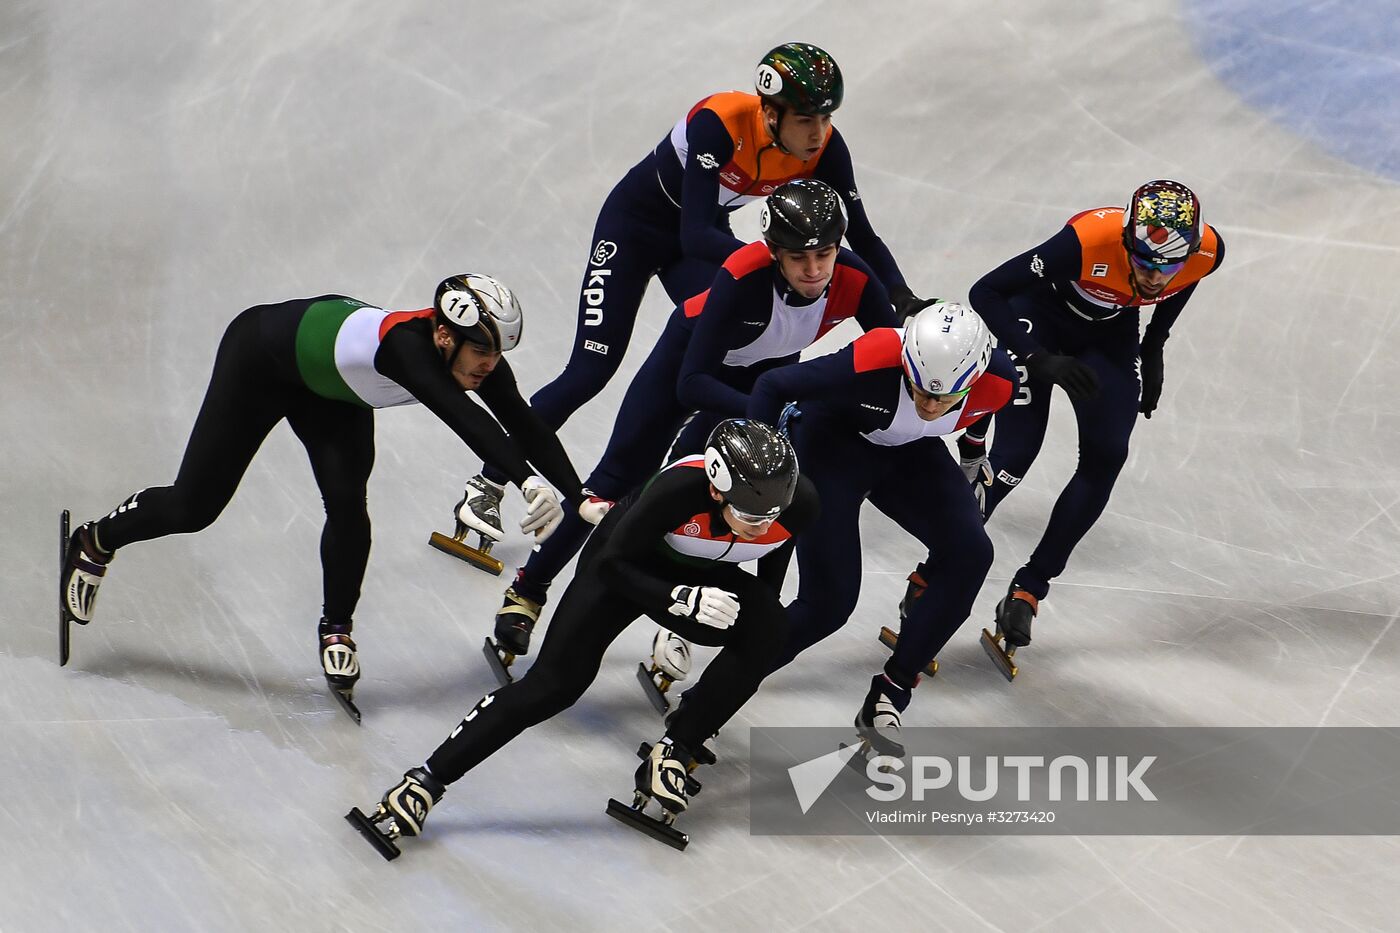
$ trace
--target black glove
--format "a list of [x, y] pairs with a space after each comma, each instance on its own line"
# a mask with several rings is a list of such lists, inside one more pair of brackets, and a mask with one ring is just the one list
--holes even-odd
[[909, 318], [919, 311], [939, 301], [939, 298], [925, 299], [918, 298], [907, 285], [899, 285], [890, 290], [890, 297], [896, 319], [902, 327]]
[[1032, 378], [1062, 386], [1072, 401], [1088, 400], [1097, 397], [1099, 389], [1099, 379], [1092, 369], [1072, 356], [1055, 354], [1045, 351], [1038, 351], [1026, 359], [1026, 366]]
[[1141, 346], [1140, 361], [1140, 370], [1142, 389], [1139, 410], [1146, 418], [1150, 419], [1159, 402], [1163, 386], [1164, 373], [1162, 344], [1154, 342], [1146, 342]]

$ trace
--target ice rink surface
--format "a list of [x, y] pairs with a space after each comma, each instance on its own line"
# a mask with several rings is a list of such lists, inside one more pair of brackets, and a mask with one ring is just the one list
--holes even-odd
[[[1061, 395], [1039, 464], [989, 525], [998, 559], [975, 610], [906, 714], [906, 725], [1396, 725], [1400, 419], [1396, 282], [1400, 277], [1400, 33], [1392, 3], [1192, 0], [1176, 3], [458, 3], [9, 0], [0, 6], [0, 559], [0, 931], [560, 929], [1391, 930], [1400, 852], [1393, 837], [765, 838], [748, 835], [747, 725], [847, 723], [885, 655], [875, 642], [919, 553], [902, 531], [867, 510], [862, 604], [846, 629], [771, 680], [720, 738], [721, 760], [684, 824], [694, 841], [682, 855], [609, 821], [603, 803], [630, 786], [636, 743], [661, 731], [632, 676], [652, 631], [639, 623], [615, 645], [595, 686], [574, 709], [528, 734], [453, 787], [401, 860], [387, 865], [340, 820], [429, 753], [493, 681], [478, 650], [505, 584], [427, 548], [478, 461], [421, 407], [381, 413], [370, 495], [376, 537], [356, 630], [365, 669], [359, 729], [327, 697], [315, 656], [321, 505], [302, 449], [284, 426], [271, 435], [224, 516], [207, 531], [123, 550], [67, 670], [55, 665], [57, 510], [96, 518], [137, 489], [173, 478], [224, 325], [248, 305], [337, 291], [392, 308], [424, 307], [440, 277], [468, 269], [497, 275], [520, 293], [528, 319], [512, 364], [532, 391], [565, 361], [594, 217], [610, 187], [704, 94], [748, 86], [757, 57], [784, 40], [814, 41], [840, 61], [848, 91], [836, 121], [850, 144], [868, 213], [919, 293], [962, 298], [981, 273], [1052, 234], [1076, 210], [1124, 202], [1137, 184], [1164, 175], [1192, 184], [1228, 245], [1225, 266], [1198, 290], [1168, 343], [1162, 408], [1139, 427], [1112, 502], [1051, 593], [1015, 684], [1001, 680], [976, 643], [1009, 576], [1028, 555], [1075, 460], [1075, 425]], [[669, 309], [653, 286], [621, 376], [561, 432], [582, 472], [600, 454], [617, 402]], [[518, 534], [497, 549], [510, 567], [528, 553]]]

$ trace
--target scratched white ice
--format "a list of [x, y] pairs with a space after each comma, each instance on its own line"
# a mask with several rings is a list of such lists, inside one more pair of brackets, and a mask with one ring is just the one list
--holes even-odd
[[[630, 786], [636, 743], [661, 731], [631, 675], [651, 636], [641, 625], [619, 640], [586, 698], [455, 785], [399, 861], [387, 865], [340, 820], [429, 753], [492, 681], [478, 649], [505, 584], [427, 548], [477, 462], [426, 410], [396, 409], [377, 417], [378, 462], [369, 492], [376, 537], [358, 619], [365, 726], [355, 729], [325, 693], [314, 654], [321, 505], [302, 449], [283, 426], [266, 443], [225, 515], [207, 532], [132, 547], [120, 554], [68, 669], [55, 666], [56, 511], [95, 518], [135, 489], [172, 479], [226, 321], [247, 305], [336, 291], [395, 307], [423, 307], [441, 276], [479, 269], [518, 290], [528, 318], [513, 364], [531, 391], [563, 365], [594, 217], [610, 187], [704, 93], [747, 86], [758, 56], [782, 40], [814, 41], [836, 54], [849, 85], [837, 122], [850, 144], [868, 213], [919, 294], [961, 297], [982, 272], [1053, 233], [1076, 210], [1123, 201], [1138, 183], [1164, 174], [1193, 184], [1228, 245], [1224, 268], [1200, 287], [1167, 344], [1163, 405], [1137, 431], [1110, 507], [1050, 594], [1014, 686], [990, 668], [975, 638], [1010, 575], [1029, 553], [1075, 460], [1074, 420], [1060, 398], [1041, 460], [989, 526], [999, 556], [982, 598], [906, 715], [908, 724], [1395, 725], [1400, 481], [1399, 199], [1393, 95], [1353, 90], [1395, 86], [1397, 26], [1380, 4], [1335, 5], [1325, 26], [1302, 3], [1125, 3], [613, 4], [259, 3], [157, 0], [141, 5], [10, 0], [0, 13], [0, 559], [0, 877], [0, 930], [798, 929], [1383, 929], [1393, 923], [1379, 892], [1400, 868], [1391, 838], [752, 838], [747, 833], [746, 724], [845, 724], [885, 655], [876, 642], [919, 552], [890, 522], [866, 515], [863, 600], [846, 630], [771, 681], [720, 739], [721, 759], [684, 823], [695, 841], [680, 855], [608, 820], [603, 802]], [[582, 469], [596, 459], [625, 386], [666, 317], [664, 293], [651, 288], [620, 377], [561, 432]], [[512, 567], [528, 553], [517, 535], [496, 551]]]

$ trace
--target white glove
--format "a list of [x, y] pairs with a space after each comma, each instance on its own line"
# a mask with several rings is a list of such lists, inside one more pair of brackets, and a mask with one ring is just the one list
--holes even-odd
[[539, 476], [531, 476], [522, 484], [521, 489], [527, 508], [526, 516], [521, 520], [520, 526], [522, 531], [526, 533], [534, 532], [536, 542], [541, 543], [552, 533], [563, 517], [563, 510], [557, 493]]
[[729, 628], [736, 621], [740, 607], [737, 595], [715, 587], [695, 587], [682, 585], [674, 588], [671, 594], [674, 603], [668, 609], [670, 614], [693, 619], [701, 623], [721, 630]]
[[994, 476], [989, 460], [984, 452], [978, 456], [968, 459], [960, 459], [960, 467], [968, 482], [972, 484], [972, 490], [980, 511], [985, 517], [985, 501], [986, 491], [994, 483]]
[[615, 501], [602, 498], [595, 495], [589, 490], [585, 488], [583, 492], [586, 497], [579, 507], [578, 512], [581, 518], [593, 525], [598, 525], [615, 504]]

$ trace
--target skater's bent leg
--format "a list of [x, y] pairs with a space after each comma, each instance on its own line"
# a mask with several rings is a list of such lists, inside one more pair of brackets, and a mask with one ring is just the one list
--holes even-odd
[[843, 627], [856, 605], [860, 592], [862, 558], [858, 517], [879, 455], [867, 442], [842, 443], [839, 434], [799, 424], [795, 439], [801, 471], [811, 479], [820, 495], [821, 507], [818, 519], [797, 540], [798, 596], [788, 607], [789, 639], [775, 660], [774, 671], [790, 662], [800, 653]]
[[1082, 359], [1096, 371], [1102, 387], [1097, 398], [1076, 403], [1075, 410], [1079, 431], [1079, 457], [1075, 472], [1056, 502], [1045, 531], [1030, 560], [1015, 576], [1017, 584], [1041, 600], [1047, 595], [1050, 581], [1062, 573], [1074, 548], [1095, 523], [1105, 509], [1128, 454], [1129, 439], [1138, 415], [1139, 384], [1132, 360], [1111, 359], [1098, 352], [1085, 353]]
[[240, 314], [227, 328], [217, 352], [211, 379], [191, 433], [175, 482], [169, 486], [148, 488], [137, 493], [96, 524], [97, 544], [109, 553], [129, 544], [172, 534], [198, 532], [213, 522], [231, 499], [257, 449], [285, 412], [285, 388], [277, 383], [260, 334], [255, 308]]
[[[608, 199], [600, 213], [593, 235], [594, 249], [583, 276], [578, 299], [576, 333], [568, 362], [560, 373], [531, 397], [530, 405], [546, 423], [558, 429], [582, 406], [595, 397], [616, 373], [627, 350], [647, 284], [659, 265], [658, 248], [664, 248], [665, 238], [659, 239], [634, 223]], [[507, 480], [498, 469], [488, 464], [483, 474], [500, 485]], [[615, 250], [597, 251], [600, 243], [612, 244]]]
[[[926, 590], [909, 605], [896, 647], [884, 670], [897, 685], [912, 687], [918, 674], [933, 660], [967, 618], [993, 561], [993, 547], [982, 523], [981, 514], [960, 469], [941, 440], [931, 438], [905, 447], [906, 469], [899, 471], [900, 480], [883, 483], [872, 492], [869, 501], [927, 547], [929, 554], [923, 565]], [[919, 476], [917, 483], [906, 482], [909, 475]]]
[[694, 686], [686, 692], [685, 699], [668, 723], [667, 734], [688, 749], [696, 749], [723, 727], [755, 693], [787, 641], [788, 621], [776, 593], [756, 577], [737, 570], [731, 583], [719, 583], [739, 595], [740, 615], [733, 626], [725, 632], [723, 646]]
[[372, 411], [306, 394], [293, 403], [287, 417], [290, 425], [305, 446], [324, 505], [326, 518], [320, 545], [323, 574], [323, 618], [335, 625], [350, 625], [361, 589], [371, 543], [371, 528], [366, 499], [366, 488], [375, 457]]
[[451, 784], [528, 728], [554, 716], [573, 705], [596, 677], [606, 648], [641, 612], [590, 577], [579, 577], [570, 584], [549, 627], [536, 662], [521, 679], [485, 695], [427, 761], [428, 771], [445, 784]]

